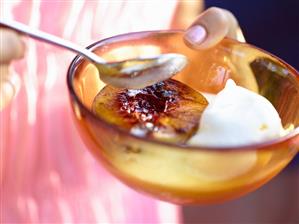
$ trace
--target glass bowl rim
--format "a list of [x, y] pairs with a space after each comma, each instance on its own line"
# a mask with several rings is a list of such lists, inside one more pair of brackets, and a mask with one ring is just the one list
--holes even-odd
[[[88, 109], [79, 98], [76, 93], [74, 89], [73, 80], [77, 66], [84, 60], [84, 57], [80, 55], [76, 55], [69, 66], [67, 72], [67, 83], [68, 91], [70, 95], [81, 108], [90, 116], [106, 128], [112, 129], [117, 132], [121, 135], [130, 137], [139, 141], [143, 141], [154, 144], [163, 145], [167, 147], [175, 148], [180, 150], [184, 150], [189, 149], [189, 150], [216, 151], [229, 151], [233, 150], [236, 151], [258, 149], [265, 149], [274, 145], [281, 144], [299, 135], [299, 127], [292, 130], [287, 134], [278, 138], [273, 139], [265, 141], [258, 143], [244, 144], [237, 146], [220, 146], [214, 147], [202, 145], [203, 146], [198, 146], [165, 142], [150, 138], [146, 137], [136, 136], [125, 130], [121, 128], [116, 125], [109, 123], [97, 116]], [[170, 29], [168, 30], [156, 30], [140, 31], [120, 34], [105, 38], [95, 42], [86, 47], [88, 49], [93, 50], [97, 47], [102, 47], [106, 42], [110, 43], [117, 42], [119, 38], [130, 36], [137, 36], [139, 37], [143, 35], [146, 36], [150, 34], [158, 33], [162, 34], [179, 33], [184, 33], [184, 30], [178, 30]], [[278, 57], [260, 48], [250, 44], [241, 42], [227, 37], [224, 38], [231, 41], [248, 47], [253, 48], [266, 54], [274, 58], [284, 65], [292, 73], [299, 77], [299, 72], [294, 68], [284, 61]]]

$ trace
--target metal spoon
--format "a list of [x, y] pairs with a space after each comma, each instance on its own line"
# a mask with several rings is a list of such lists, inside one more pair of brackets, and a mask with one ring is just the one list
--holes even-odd
[[155, 57], [149, 58], [137, 58], [114, 62], [108, 62], [91, 51], [71, 42], [45, 32], [33, 28], [24, 24], [10, 20], [0, 20], [0, 25], [8, 27], [18, 31], [36, 39], [62, 47], [77, 53], [87, 58], [96, 66], [99, 71], [100, 77], [104, 82], [111, 84], [117, 87], [137, 89], [144, 87], [169, 78], [183, 69], [187, 63], [187, 59], [184, 55], [173, 53], [165, 54], [161, 54]]

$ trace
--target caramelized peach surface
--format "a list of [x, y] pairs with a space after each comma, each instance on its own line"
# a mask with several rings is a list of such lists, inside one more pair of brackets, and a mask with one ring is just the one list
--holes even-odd
[[176, 143], [183, 143], [191, 137], [193, 133], [197, 130], [201, 114], [208, 103], [206, 99], [201, 94], [184, 84], [175, 80], [170, 79], [165, 81], [157, 83], [151, 86], [138, 90], [119, 89], [109, 85], [102, 89], [95, 98], [92, 108], [94, 113], [111, 123], [126, 129], [135, 135], [146, 136]]

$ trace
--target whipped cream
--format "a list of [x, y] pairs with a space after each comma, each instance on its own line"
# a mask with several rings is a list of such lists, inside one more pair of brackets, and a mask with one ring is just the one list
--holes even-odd
[[237, 146], [258, 143], [279, 137], [283, 131], [281, 120], [275, 108], [266, 98], [240, 86], [237, 86], [233, 80], [228, 80], [224, 89], [217, 94], [211, 101], [204, 111], [201, 118], [199, 128], [196, 134], [188, 141], [187, 145], [195, 145], [215, 147], [219, 146], [226, 147]]

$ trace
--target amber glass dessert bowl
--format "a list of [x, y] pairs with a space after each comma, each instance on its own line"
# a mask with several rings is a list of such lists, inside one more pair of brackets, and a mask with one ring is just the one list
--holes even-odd
[[193, 146], [162, 141], [151, 138], [137, 136], [117, 125], [110, 123], [99, 114], [95, 114], [92, 110], [92, 105], [95, 97], [106, 86], [100, 79], [97, 69], [84, 58], [77, 56], [71, 64], [68, 72], [67, 79], [74, 119], [83, 140], [92, 154], [114, 175], [125, 184], [136, 190], [147, 194], [159, 199], [179, 204], [202, 204], [217, 203], [242, 196], [260, 187], [276, 175], [289, 163], [299, 150], [299, 76], [297, 71], [283, 61], [272, 55], [253, 46], [225, 38], [219, 45], [207, 50], [193, 50], [183, 42], [183, 31], [152, 31], [147, 32], [132, 33], [117, 36], [100, 41], [90, 46], [94, 52], [109, 61], [117, 61], [130, 58], [153, 56], [163, 53], [179, 53], [188, 57], [188, 65], [173, 78], [197, 91], [207, 93], [216, 94], [222, 89], [228, 79], [232, 79], [239, 85], [256, 92], [265, 97], [271, 102], [279, 114], [284, 128], [289, 131], [284, 136], [256, 144], [248, 144], [237, 147], [215, 147]]

